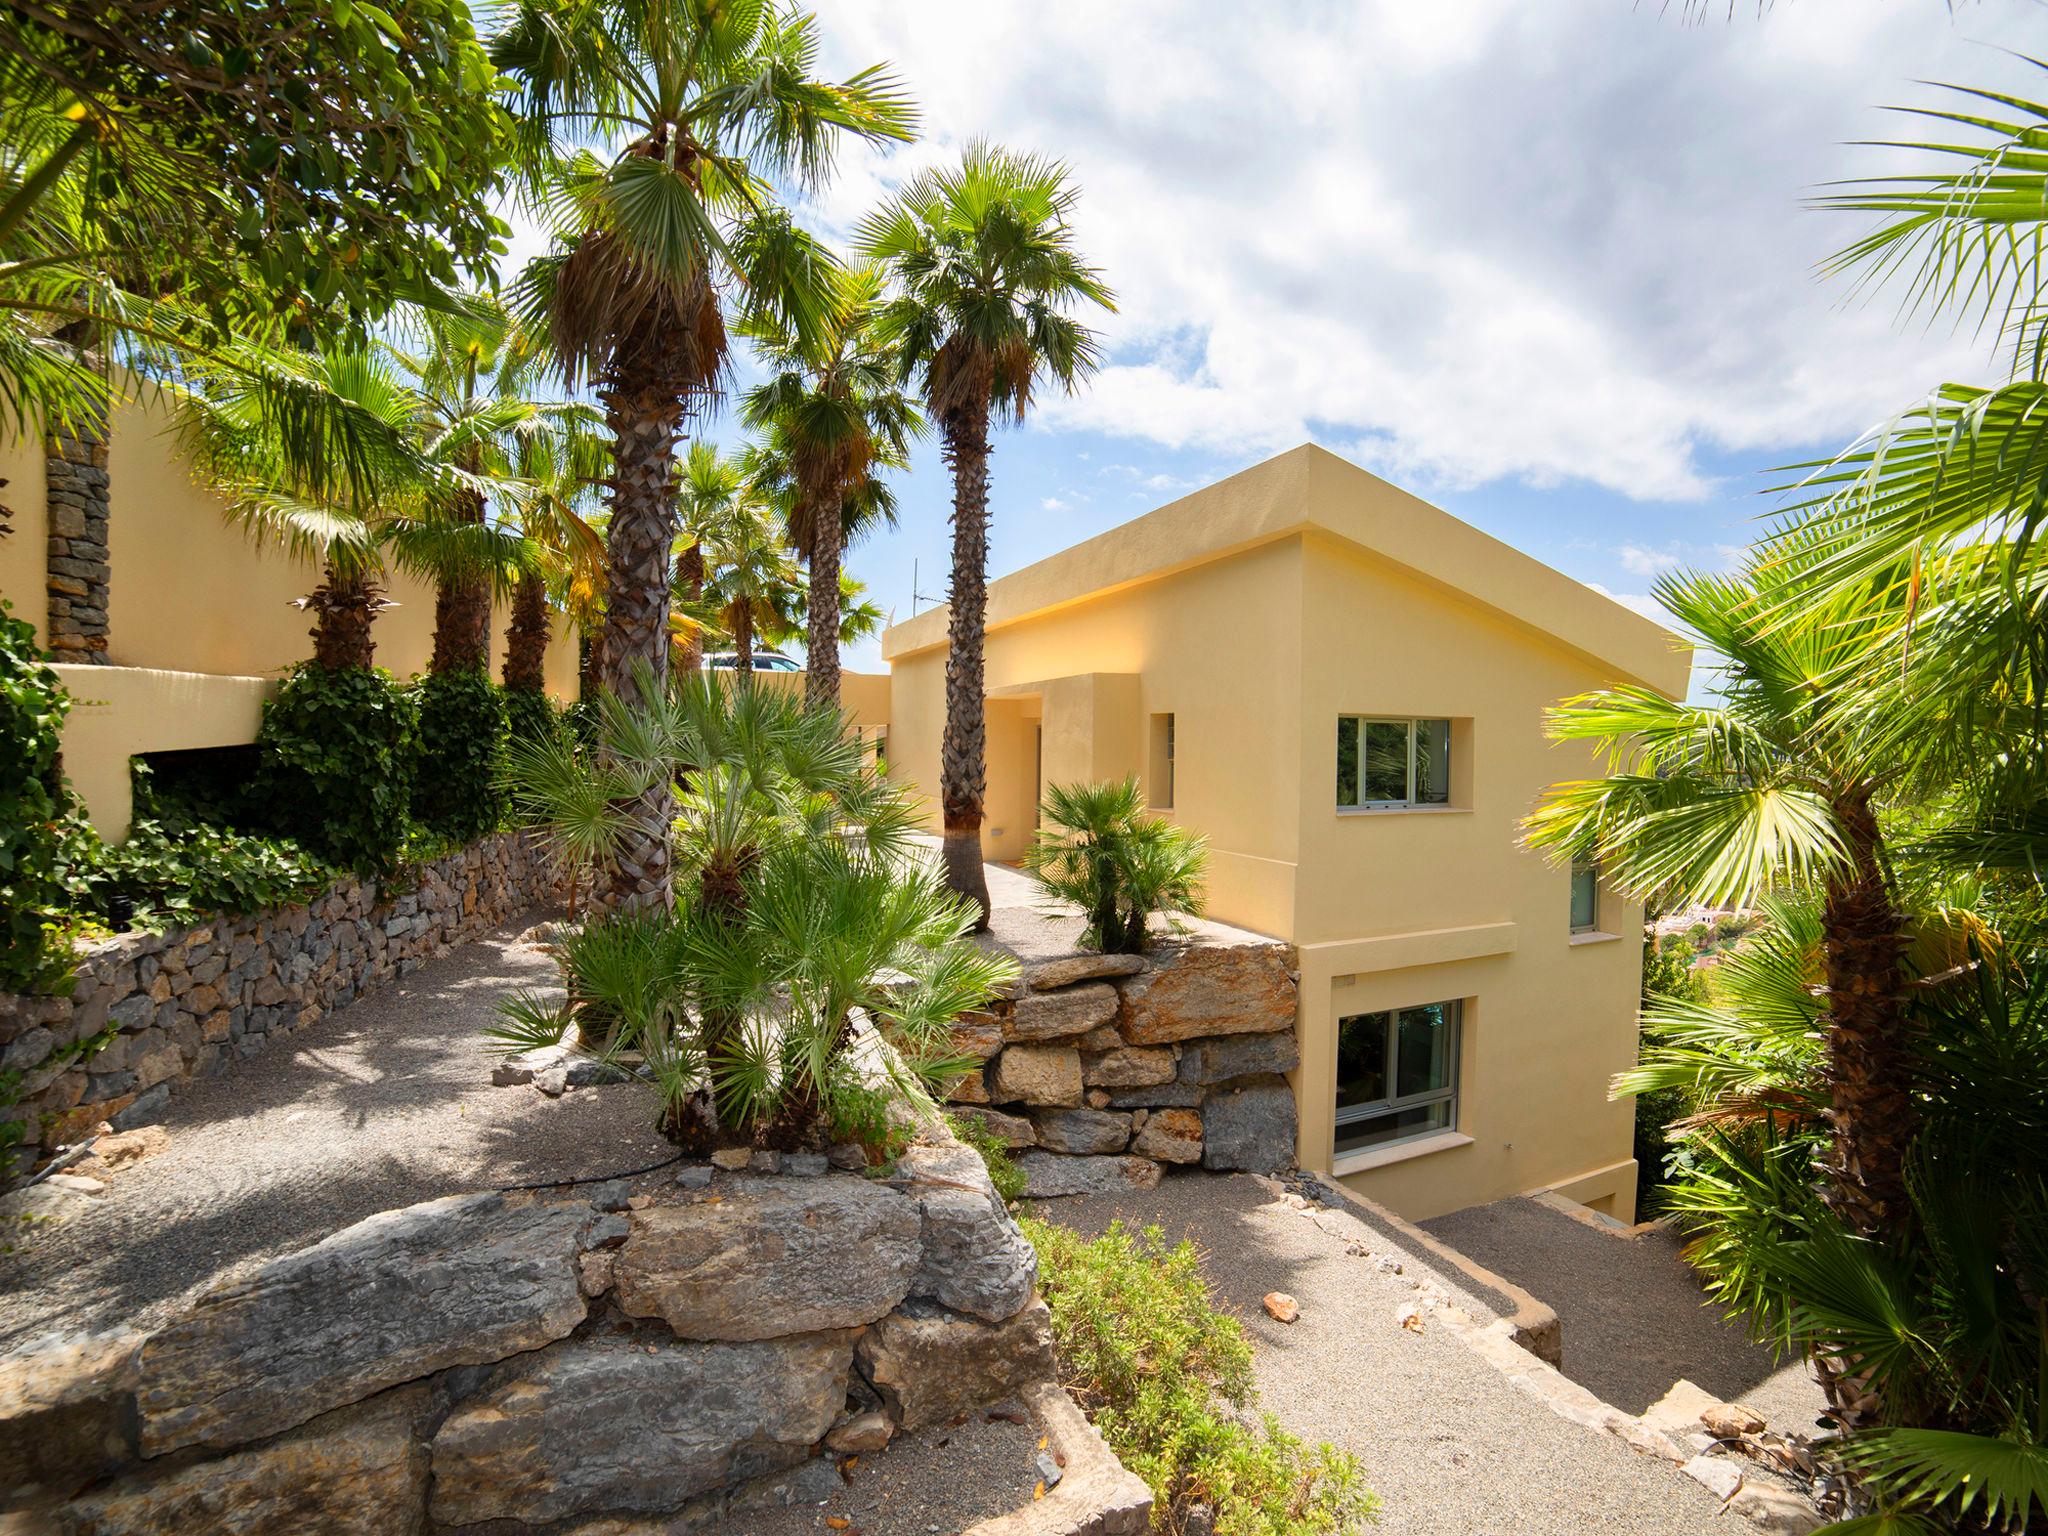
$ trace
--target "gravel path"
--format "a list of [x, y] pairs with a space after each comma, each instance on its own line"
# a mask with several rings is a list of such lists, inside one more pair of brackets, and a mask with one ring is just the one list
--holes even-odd
[[1692, 1271], [1680, 1258], [1678, 1237], [1659, 1227], [1630, 1238], [1600, 1230], [1537, 1201], [1517, 1197], [1422, 1222], [1428, 1231], [1549, 1304], [1563, 1322], [1564, 1373], [1623, 1411], [1639, 1415], [1684, 1377], [1721, 1400], [1749, 1402], [1780, 1432], [1817, 1433], [1814, 1419], [1826, 1406], [1819, 1388], [1801, 1362], [1781, 1365], [1708, 1302]]
[[[1170, 1238], [1192, 1237], [1202, 1251], [1204, 1271], [1224, 1305], [1244, 1319], [1255, 1348], [1255, 1372], [1263, 1406], [1302, 1437], [1335, 1442], [1358, 1455], [1383, 1507], [1377, 1530], [1383, 1536], [1576, 1536], [1609, 1531], [1637, 1536], [1727, 1536], [1731, 1525], [1714, 1498], [1667, 1463], [1633, 1452], [1615, 1438], [1573, 1425], [1512, 1385], [1440, 1323], [1427, 1321], [1420, 1335], [1400, 1327], [1394, 1314], [1416, 1296], [1411, 1280], [1436, 1277], [1428, 1265], [1339, 1209], [1293, 1210], [1251, 1177], [1189, 1173], [1170, 1176], [1155, 1192], [1034, 1202], [1036, 1213], [1088, 1233], [1099, 1232], [1115, 1216], [1162, 1227]], [[1292, 1326], [1272, 1322], [1260, 1305], [1271, 1290], [1290, 1292], [1301, 1304], [1301, 1319]], [[1382, 1257], [1404, 1266], [1399, 1277], [1379, 1267]], [[1353, 1243], [1369, 1249], [1369, 1257], [1346, 1252]]]
[[231, 1267], [296, 1249], [381, 1210], [491, 1186], [563, 1179], [641, 1167], [673, 1150], [652, 1131], [648, 1091], [634, 1085], [578, 1089], [552, 1101], [525, 1087], [493, 1088], [483, 1031], [499, 1001], [520, 989], [552, 987], [554, 966], [538, 949], [518, 941], [531, 916], [464, 946], [182, 1093], [163, 1118], [167, 1150], [109, 1175], [105, 1194], [67, 1199], [65, 1221], [13, 1227], [0, 1254], [0, 1350], [53, 1327], [95, 1331], [126, 1323], [147, 1329], [186, 1294]]
[[723, 1536], [925, 1536], [954, 1533], [1030, 1504], [1039, 1475], [1035, 1458], [1042, 1432], [1036, 1424], [976, 1415], [956, 1425], [936, 1426], [895, 1439], [885, 1452], [842, 1461], [841, 1486], [824, 1503], [731, 1514], [715, 1529]]

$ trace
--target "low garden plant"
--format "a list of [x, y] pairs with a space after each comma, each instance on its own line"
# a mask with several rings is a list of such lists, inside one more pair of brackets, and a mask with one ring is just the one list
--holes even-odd
[[1375, 1503], [1353, 1458], [1327, 1444], [1309, 1445], [1285, 1432], [1270, 1415], [1256, 1417], [1251, 1348], [1238, 1321], [1214, 1306], [1191, 1242], [1170, 1247], [1157, 1227], [1134, 1233], [1117, 1221], [1096, 1240], [1028, 1216], [1020, 1223], [1039, 1254], [1041, 1292], [1050, 1309], [1063, 1382], [1125, 1465], [1146, 1481], [1154, 1493], [1153, 1529], [1177, 1536], [1202, 1530], [1220, 1536], [1296, 1536], [1362, 1531], [1374, 1515]]
[[[602, 699], [593, 744], [565, 735], [513, 746], [508, 774], [514, 807], [561, 858], [579, 866], [644, 855], [624, 806], [664, 786], [682, 784], [667, 857], [674, 868], [674, 908], [599, 911], [557, 941], [564, 997], [523, 994], [508, 1004], [493, 1035], [502, 1049], [520, 1052], [565, 1041], [609, 1061], [632, 1055], [658, 1092], [657, 1126], [689, 1151], [733, 1144], [795, 1149], [859, 1139], [877, 1161], [893, 1154], [885, 1102], [928, 1099], [970, 1065], [952, 1054], [950, 1026], [960, 1014], [982, 1007], [1015, 973], [1015, 962], [971, 943], [975, 911], [950, 894], [907, 836], [914, 820], [901, 795], [872, 774], [838, 711], [808, 709], [791, 695], [694, 676], [660, 692], [643, 676], [639, 703]], [[892, 1050], [875, 1050], [859, 1025], [864, 1018]]]
[[1051, 896], [1080, 906], [1088, 921], [1083, 942], [1106, 953], [1143, 953], [1150, 939], [1150, 919], [1156, 914], [1199, 914], [1208, 855], [1206, 839], [1160, 817], [1147, 815], [1139, 783], [1133, 776], [1116, 782], [1050, 786], [1041, 807], [1041, 825], [1024, 857], [1025, 868]]

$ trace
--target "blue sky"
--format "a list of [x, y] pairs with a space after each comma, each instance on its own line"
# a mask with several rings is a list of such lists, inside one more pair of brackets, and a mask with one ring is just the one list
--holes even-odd
[[[1960, 80], [2041, 94], [2041, 73], [2011, 51], [2048, 55], [2048, 9], [2030, 0], [1801, 0], [1691, 24], [1661, 0], [1116, 0], [836, 0], [820, 7], [830, 72], [890, 60], [925, 112], [921, 142], [885, 153], [858, 149], [802, 213], [833, 239], [915, 169], [952, 158], [975, 135], [1064, 158], [1083, 191], [1076, 236], [1119, 292], [1119, 311], [1102, 322], [1108, 365], [1089, 389], [997, 439], [991, 569], [999, 575], [1307, 438], [1324, 444], [1571, 575], [1644, 609], [1653, 575], [1673, 562], [1722, 565], [1753, 530], [1768, 467], [1830, 453], [1943, 378], [1984, 378], [1994, 366], [1987, 342], [1900, 323], [1893, 303], [1817, 277], [1816, 265], [1863, 226], [1800, 206], [1827, 179], [1897, 169], [1897, 152], [1845, 143], [1915, 131], [1880, 108], [1939, 99], [1916, 79]], [[926, 594], [943, 595], [951, 485], [929, 444], [900, 485], [902, 525], [853, 549], [848, 564], [899, 617], [911, 611], [913, 561]], [[871, 644], [849, 654], [855, 668], [880, 666]]]

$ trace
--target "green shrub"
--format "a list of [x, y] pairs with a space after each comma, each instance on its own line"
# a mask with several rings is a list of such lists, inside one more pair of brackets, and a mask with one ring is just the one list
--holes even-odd
[[1149, 916], [1163, 912], [1200, 913], [1207, 858], [1206, 840], [1170, 822], [1145, 814], [1139, 783], [1134, 777], [1111, 783], [1055, 785], [1048, 789], [1040, 811], [1044, 826], [1025, 853], [1025, 868], [1052, 896], [1078, 905], [1088, 918], [1083, 942], [1107, 953], [1141, 953], [1147, 945]]
[[508, 689], [503, 692], [507, 723], [508, 739], [514, 741], [554, 740], [567, 728], [564, 714], [545, 693], [524, 689]]
[[1217, 1536], [1281, 1536], [1362, 1530], [1375, 1508], [1354, 1458], [1326, 1444], [1310, 1446], [1285, 1432], [1269, 1414], [1254, 1428], [1235, 1416], [1254, 1402], [1251, 1349], [1239, 1322], [1214, 1307], [1190, 1242], [1170, 1249], [1156, 1227], [1134, 1236], [1118, 1222], [1093, 1241], [1032, 1217], [1021, 1224], [1039, 1254], [1041, 1291], [1051, 1311], [1063, 1380], [1121, 1459], [1153, 1489], [1155, 1530], [1180, 1532], [1196, 1505], [1208, 1506]]
[[947, 1112], [947, 1122], [957, 1137], [981, 1156], [999, 1197], [1007, 1204], [1021, 1198], [1027, 1183], [1027, 1176], [1011, 1156], [1008, 1146], [989, 1130], [985, 1122], [971, 1113]]
[[363, 873], [385, 873], [396, 864], [406, 843], [418, 714], [412, 695], [381, 669], [324, 669], [308, 661], [295, 668], [266, 707], [258, 740], [261, 756], [258, 796], [274, 831], [297, 841], [318, 858]]
[[109, 920], [124, 915], [145, 925], [191, 920], [213, 912], [246, 913], [308, 901], [333, 882], [337, 873], [294, 842], [237, 831], [199, 805], [157, 790], [150, 766], [139, 760], [133, 765], [134, 815], [128, 840], [117, 846], [106, 846], [82, 821], [74, 824], [67, 869], [70, 903], [76, 910]]
[[34, 630], [0, 602], [0, 992], [68, 991], [71, 970], [61, 874], [68, 798], [59, 767], [60, 729], [70, 702], [55, 672], [44, 664], [34, 644]]
[[500, 779], [500, 766], [507, 734], [505, 694], [479, 667], [428, 675], [416, 687], [419, 716], [418, 751], [412, 781], [412, 813], [424, 827], [465, 842], [498, 829], [508, 809]]

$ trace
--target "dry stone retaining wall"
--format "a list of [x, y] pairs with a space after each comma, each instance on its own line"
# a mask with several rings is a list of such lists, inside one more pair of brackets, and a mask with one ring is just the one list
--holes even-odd
[[974, 1116], [1016, 1152], [1033, 1198], [1156, 1186], [1165, 1165], [1199, 1165], [1213, 1170], [1278, 1171], [1294, 1162], [1297, 1117], [1293, 1093], [1283, 1076], [1298, 1065], [1296, 955], [1287, 944], [1206, 925], [1198, 934], [1164, 943], [1147, 956], [1079, 955], [1028, 965], [1014, 994], [954, 1030], [954, 1049], [980, 1063], [951, 1094], [955, 1109]]
[[815, 1502], [838, 1482], [827, 1451], [857, 1424], [868, 1443], [1002, 1399], [1055, 1375], [1049, 1317], [1035, 1290], [1036, 1258], [990, 1185], [980, 1158], [939, 1129], [907, 1152], [888, 1181], [840, 1172], [765, 1175], [692, 1167], [653, 1197], [606, 1184], [591, 1194], [494, 1192], [456, 1196], [381, 1214], [212, 1288], [157, 1334], [64, 1340], [0, 1361], [0, 1530], [11, 1536], [122, 1536], [206, 1530], [285, 1536], [323, 1529], [400, 1533], [619, 1529], [609, 1523], [705, 1517], [741, 1497]]
[[[121, 935], [86, 953], [70, 998], [0, 994], [0, 1121], [21, 1123], [13, 1172], [107, 1119], [122, 1129], [154, 1119], [179, 1087], [300, 1028], [511, 917], [561, 897], [560, 878], [523, 833], [497, 834], [385, 883], [347, 878], [307, 905], [212, 920], [160, 934]], [[0, 1151], [0, 1183], [10, 1172]]]

